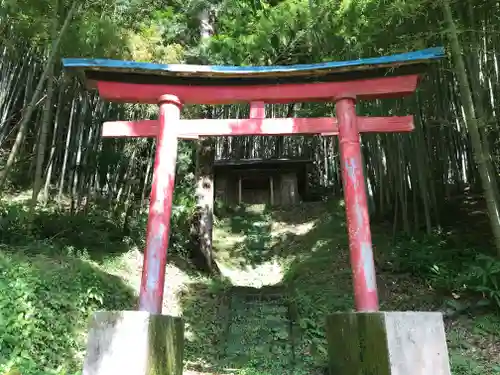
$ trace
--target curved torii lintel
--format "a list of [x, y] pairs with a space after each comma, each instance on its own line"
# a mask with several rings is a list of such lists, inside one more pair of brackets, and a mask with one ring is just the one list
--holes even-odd
[[146, 63], [103, 59], [83, 59], [75, 58], [63, 59], [63, 65], [67, 70], [80, 72], [88, 87], [99, 89], [100, 96], [111, 101], [147, 103], [157, 103], [158, 97], [167, 92], [178, 97], [186, 104], [226, 104], [238, 102], [263, 101], [269, 103], [320, 100], [327, 100], [347, 94], [367, 99], [411, 94], [417, 87], [418, 77], [430, 62], [440, 59], [444, 56], [444, 49], [439, 47], [388, 56], [337, 62], [329, 62], [283, 66], [214, 66]]

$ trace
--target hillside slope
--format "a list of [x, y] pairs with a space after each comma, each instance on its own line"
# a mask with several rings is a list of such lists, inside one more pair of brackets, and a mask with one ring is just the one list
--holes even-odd
[[[247, 207], [234, 213], [221, 221], [215, 233], [215, 246], [221, 267], [233, 284], [255, 286], [281, 284], [287, 288], [296, 309], [296, 317], [299, 328], [295, 353], [305, 373], [316, 367], [324, 366], [326, 356], [326, 344], [323, 332], [324, 316], [335, 311], [353, 310], [353, 299], [346, 227], [342, 202], [331, 202], [299, 205], [290, 209], [270, 211], [258, 206]], [[455, 374], [493, 374], [500, 370], [500, 342], [497, 335], [500, 330], [500, 317], [490, 314], [477, 312], [473, 318], [467, 306], [476, 304], [472, 291], [475, 279], [470, 270], [478, 263], [474, 250], [464, 245], [461, 249], [455, 246], [461, 240], [444, 234], [413, 239], [403, 238], [394, 240], [386, 233], [391, 233], [390, 229], [373, 223], [373, 238], [375, 255], [378, 271], [377, 279], [382, 310], [436, 310], [445, 312], [451, 359]], [[470, 290], [456, 288], [465, 282], [471, 283]]]
[[[183, 316], [186, 322], [186, 374], [274, 375], [286, 371], [299, 375], [321, 373], [325, 366], [326, 348], [323, 330], [324, 317], [334, 311], [352, 309], [353, 303], [346, 230], [342, 205], [338, 202], [299, 205], [286, 210], [269, 210], [261, 206], [243, 207], [219, 219], [214, 235], [215, 254], [223, 276], [213, 280], [199, 274], [186, 262], [175, 256], [170, 256], [165, 285], [164, 313]], [[17, 212], [8, 227], [0, 227], [3, 243], [0, 247], [0, 375], [11, 369], [18, 369], [23, 374], [76, 374], [80, 371], [84, 350], [88, 317], [94, 311], [100, 309], [135, 309], [142, 262], [142, 253], [114, 235], [114, 225], [101, 215], [61, 219], [53, 224], [58, 234], [28, 236], [23, 234], [25, 225]], [[474, 281], [468, 270], [477, 263], [477, 257], [469, 247], [460, 248], [444, 234], [416, 239], [391, 239], [386, 228], [373, 224], [375, 251], [382, 308], [386, 310], [440, 310], [452, 315], [446, 322], [451, 358], [455, 375], [489, 375], [498, 373], [500, 362], [500, 318], [492, 313], [464, 310], [476, 296], [470, 290], [456, 287], [466, 281]], [[104, 249], [107, 256], [95, 256]]]

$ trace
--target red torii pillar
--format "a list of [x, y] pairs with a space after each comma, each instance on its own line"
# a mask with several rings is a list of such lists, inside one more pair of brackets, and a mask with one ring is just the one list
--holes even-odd
[[352, 271], [354, 287], [355, 306], [357, 311], [378, 311], [379, 305], [376, 282], [368, 208], [365, 181], [363, 171], [360, 142], [360, 136], [357, 124], [357, 118], [355, 106], [355, 96], [345, 96], [336, 99], [336, 109], [339, 125], [339, 143], [341, 159], [341, 167], [344, 192]]
[[169, 242], [170, 226], [177, 157], [177, 130], [179, 123], [182, 104], [176, 96], [170, 95], [164, 95], [159, 98], [159, 133], [157, 137], [156, 153], [155, 158], [148, 219], [146, 243], [139, 300], [139, 309], [153, 313], [160, 314], [162, 309], [167, 251]]

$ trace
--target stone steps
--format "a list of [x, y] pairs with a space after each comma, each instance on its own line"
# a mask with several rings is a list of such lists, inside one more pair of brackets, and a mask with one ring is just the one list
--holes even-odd
[[283, 288], [277, 287], [265, 287], [261, 289], [234, 287], [230, 293], [230, 300], [227, 332], [224, 356], [224, 361], [228, 367], [236, 368], [253, 367], [267, 373], [266, 369], [275, 373], [290, 373], [294, 365], [294, 344], [292, 325], [288, 303]]

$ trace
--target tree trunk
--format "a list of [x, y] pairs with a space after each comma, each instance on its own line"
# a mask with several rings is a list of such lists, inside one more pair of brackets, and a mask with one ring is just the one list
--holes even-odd
[[72, 168], [72, 175], [70, 179], [70, 184], [69, 186], [71, 194], [71, 213], [74, 214], [79, 208], [77, 202], [79, 202], [79, 195], [78, 184], [80, 180], [82, 172], [82, 161], [83, 145], [85, 132], [85, 128], [84, 126], [87, 112], [89, 105], [88, 101], [84, 95], [82, 106], [83, 104], [82, 112], [79, 117], [76, 136], [77, 140], [77, 148], [76, 153], [74, 156]]
[[444, 16], [448, 27], [451, 47], [451, 52], [455, 65], [456, 72], [459, 83], [460, 91], [466, 123], [471, 137], [471, 141], [474, 155], [478, 168], [485, 195], [489, 216], [498, 256], [500, 256], [500, 216], [498, 204], [496, 197], [495, 186], [492, 181], [495, 176], [491, 176], [488, 166], [489, 155], [486, 155], [483, 147], [477, 119], [475, 115], [472, 95], [462, 55], [457, 31], [449, 1], [445, 0], [443, 3]]
[[212, 251], [213, 210], [214, 206], [214, 193], [213, 166], [215, 155], [214, 138], [207, 138], [200, 141], [197, 146], [196, 170], [197, 182], [197, 192], [198, 229], [197, 233], [200, 250], [205, 258], [208, 269], [212, 271], [213, 260]]
[[75, 117], [77, 104], [76, 103], [77, 99], [77, 95], [75, 92], [72, 102], [70, 113], [68, 129], [66, 137], [65, 150], [64, 149], [63, 163], [61, 169], [60, 181], [59, 185], [58, 196], [58, 200], [61, 200], [64, 192], [65, 181], [68, 165], [69, 154], [71, 142], [72, 130], [74, 119]]
[[52, 119], [52, 101], [54, 85], [54, 61], [51, 65], [48, 76], [47, 91], [47, 95], [43, 114], [41, 127], [39, 135], [36, 161], [36, 165], [34, 182], [31, 203], [31, 207], [34, 208], [37, 203], [38, 196], [42, 186], [42, 179], [43, 167], [45, 159], [46, 147], [47, 139], [49, 131], [49, 125]]
[[0, 173], [0, 195], [7, 179], [8, 173], [13, 165], [26, 134], [30, 120], [36, 105], [42, 93], [43, 86], [48, 75], [55, 60], [60, 43], [68, 28], [79, 3], [76, 0], [72, 5], [61, 28], [57, 39], [54, 41], [43, 72], [40, 78], [36, 88], [30, 101], [25, 108], [19, 129], [13, 146], [10, 153], [4, 169]]
[[[198, 225], [197, 237], [201, 252], [205, 258], [207, 269], [211, 272], [213, 271], [212, 242], [213, 219], [214, 197], [213, 164], [215, 157], [215, 138], [211, 137], [200, 140], [197, 144], [196, 167], [196, 176], [197, 186], [196, 193], [197, 197]], [[200, 27], [200, 36], [201, 44], [204, 45], [213, 34], [213, 27], [210, 17], [211, 10], [209, 5], [199, 13]], [[213, 115], [210, 107], [204, 111], [206, 118], [212, 118]]]
[[52, 137], [50, 153], [49, 158], [49, 164], [48, 164], [42, 200], [45, 205], [49, 199], [50, 193], [50, 185], [52, 178], [52, 174], [55, 160], [55, 153], [57, 145], [57, 132], [59, 123], [59, 119], [61, 114], [61, 107], [62, 99], [64, 92], [64, 87], [61, 87], [59, 92], [57, 104], [57, 109], [55, 117], [54, 127]]
[[[31, 204], [32, 209], [36, 207], [39, 193], [42, 187], [43, 173], [43, 167], [45, 159], [46, 147], [49, 130], [49, 125], [52, 119], [52, 107], [54, 87], [54, 73], [56, 60], [54, 57], [48, 66], [47, 81], [47, 91], [40, 132], [39, 134], [35, 173]], [[58, 0], [55, 1], [55, 2], [51, 36], [54, 41], [56, 39], [58, 24]], [[52, 50], [49, 46], [49, 56]]]

